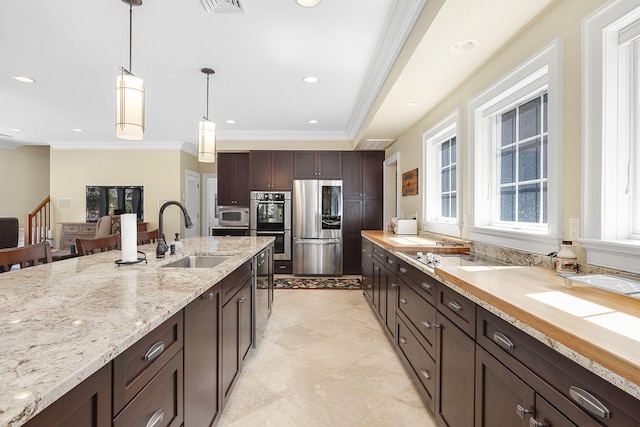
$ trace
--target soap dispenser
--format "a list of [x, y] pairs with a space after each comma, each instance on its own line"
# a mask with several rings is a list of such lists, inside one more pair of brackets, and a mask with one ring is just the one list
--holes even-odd
[[175, 252], [177, 253], [181, 253], [183, 250], [184, 246], [182, 242], [180, 240], [180, 233], [175, 233], [175, 239], [172, 245], [175, 245]]

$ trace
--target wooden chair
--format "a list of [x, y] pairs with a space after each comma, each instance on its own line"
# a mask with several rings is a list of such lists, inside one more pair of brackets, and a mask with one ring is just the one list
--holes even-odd
[[0, 273], [8, 272], [14, 264], [19, 264], [21, 269], [41, 264], [50, 263], [52, 262], [52, 254], [49, 242], [45, 241], [37, 244], [16, 248], [0, 249]]
[[137, 244], [140, 245], [154, 243], [156, 243], [158, 238], [158, 229], [153, 229], [155, 230], [145, 231], [138, 231], [137, 234]]
[[120, 247], [120, 235], [113, 235], [90, 239], [76, 239], [76, 243], [79, 256], [88, 255], [101, 252], [111, 251]]

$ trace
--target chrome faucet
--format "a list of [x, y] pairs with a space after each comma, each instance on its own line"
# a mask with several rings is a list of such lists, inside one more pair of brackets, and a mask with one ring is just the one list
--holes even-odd
[[180, 203], [176, 201], [168, 201], [162, 205], [159, 212], [158, 231], [158, 236], [156, 252], [156, 258], [164, 258], [166, 253], [168, 249], [163, 231], [163, 213], [167, 206], [172, 205], [177, 205], [182, 211], [184, 218], [185, 222], [185, 226], [188, 230], [194, 226], [189, 216], [185, 207]]

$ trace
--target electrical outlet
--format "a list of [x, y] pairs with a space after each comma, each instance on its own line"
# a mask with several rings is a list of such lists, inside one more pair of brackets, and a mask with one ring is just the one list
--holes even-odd
[[569, 228], [568, 237], [570, 240], [574, 240], [578, 238], [579, 236], [579, 231], [580, 225], [579, 218], [569, 218]]

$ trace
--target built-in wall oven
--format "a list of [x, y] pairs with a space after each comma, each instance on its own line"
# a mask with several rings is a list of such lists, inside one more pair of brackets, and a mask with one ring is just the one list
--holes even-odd
[[250, 196], [250, 235], [257, 236], [271, 236], [275, 238], [274, 247], [274, 260], [291, 260], [291, 192], [271, 192], [251, 191]]

